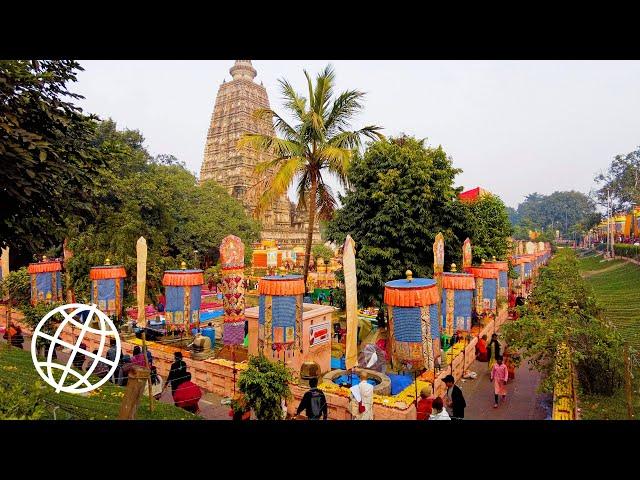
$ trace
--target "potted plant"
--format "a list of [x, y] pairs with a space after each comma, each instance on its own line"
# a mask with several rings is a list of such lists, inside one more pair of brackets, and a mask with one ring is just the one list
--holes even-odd
[[241, 421], [242, 420], [250, 420], [251, 414], [251, 409], [247, 404], [246, 400], [243, 395], [238, 395], [232, 401], [230, 405], [231, 409], [229, 413], [233, 420]]

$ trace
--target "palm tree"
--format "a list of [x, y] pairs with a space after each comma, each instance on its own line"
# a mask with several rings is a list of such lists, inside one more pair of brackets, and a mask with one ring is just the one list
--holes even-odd
[[362, 136], [375, 140], [384, 138], [378, 126], [367, 126], [359, 130], [348, 130], [349, 122], [362, 107], [361, 100], [365, 94], [356, 90], [346, 90], [333, 99], [335, 76], [333, 68], [329, 65], [315, 78], [315, 87], [308, 72], [304, 71], [308, 86], [308, 98], [299, 95], [287, 80], [279, 79], [285, 107], [295, 120], [295, 126], [288, 123], [272, 109], [259, 109], [254, 114], [255, 118], [273, 121], [276, 132], [282, 137], [258, 134], [245, 134], [238, 143], [239, 147], [251, 147], [275, 157], [256, 165], [256, 173], [260, 175], [268, 172], [273, 175], [269, 186], [260, 197], [256, 209], [256, 214], [269, 207], [277, 198], [286, 193], [291, 184], [295, 181], [298, 198], [297, 209], [308, 212], [308, 231], [305, 251], [304, 280], [306, 285], [316, 214], [320, 219], [329, 220], [336, 206], [336, 199], [323, 174], [330, 172], [337, 177], [341, 185], [348, 186], [347, 172], [352, 156], [360, 145]]

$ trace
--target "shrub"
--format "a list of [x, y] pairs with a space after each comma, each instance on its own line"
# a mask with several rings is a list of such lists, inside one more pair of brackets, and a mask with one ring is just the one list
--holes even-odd
[[640, 246], [631, 245], [627, 244], [614, 244], [614, 251], [615, 255], [629, 258], [637, 260], [640, 260]]
[[12, 303], [20, 308], [24, 305], [28, 305], [30, 302], [30, 278], [26, 268], [23, 267], [16, 271], [12, 271], [0, 282], [2, 295], [3, 296], [8, 294], [12, 300]]
[[504, 331], [508, 343], [522, 351], [534, 368], [544, 374], [540, 389], [550, 392], [555, 384], [564, 379], [568, 373], [565, 368], [558, 368], [556, 354], [560, 345], [565, 342], [571, 353], [571, 360], [575, 366], [580, 386], [586, 394], [613, 395], [622, 382], [623, 363], [622, 356], [623, 339], [614, 327], [602, 317], [603, 311], [596, 301], [591, 289], [579, 274], [576, 254], [570, 249], [562, 249], [542, 271], [521, 317], [517, 321], [504, 325]]
[[240, 374], [239, 383], [239, 389], [242, 393], [247, 404], [252, 409], [259, 420], [282, 420], [282, 413], [281, 402], [283, 398], [287, 399], [291, 397], [289, 382], [293, 377], [290, 369], [282, 362], [277, 361], [272, 362], [261, 355], [259, 356], [250, 356], [247, 369]]
[[24, 385], [17, 383], [11, 384], [0, 381], [0, 420], [36, 420], [42, 418], [46, 412], [46, 405], [40, 382], [36, 382], [32, 388], [29, 388]]

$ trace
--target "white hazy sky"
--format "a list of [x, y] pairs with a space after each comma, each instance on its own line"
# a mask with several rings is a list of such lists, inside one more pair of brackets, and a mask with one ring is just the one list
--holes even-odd
[[[301, 94], [307, 91], [302, 69], [314, 75], [330, 62], [336, 69], [338, 91], [355, 88], [366, 92], [364, 112], [352, 123], [355, 128], [370, 124], [381, 125], [386, 136], [404, 133], [427, 139], [430, 145], [441, 145], [463, 172], [457, 178], [457, 184], [469, 188], [480, 186], [500, 195], [507, 205], [515, 207], [531, 191], [547, 194], [557, 190], [578, 190], [587, 193], [592, 188], [594, 175], [607, 167], [614, 155], [633, 151], [640, 143], [640, 61], [271, 61], [259, 60], [252, 63], [259, 73], [256, 80], [265, 84], [273, 110], [282, 111], [277, 79], [286, 77]], [[79, 61], [84, 68], [72, 90], [87, 97], [79, 103], [85, 111], [114, 119], [120, 127], [139, 129], [146, 139], [146, 145], [151, 154], [170, 153], [186, 163], [189, 169], [198, 174], [217, 90], [223, 79], [230, 80], [229, 69], [234, 61], [130, 61]]]

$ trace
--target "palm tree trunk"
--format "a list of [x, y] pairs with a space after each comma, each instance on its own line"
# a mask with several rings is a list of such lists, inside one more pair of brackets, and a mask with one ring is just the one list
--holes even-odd
[[315, 220], [316, 207], [317, 185], [318, 185], [316, 176], [313, 172], [311, 175], [311, 188], [308, 200], [309, 216], [309, 221], [305, 251], [304, 270], [305, 293], [308, 293], [307, 286], [307, 282], [311, 249], [312, 245], [314, 224]]

